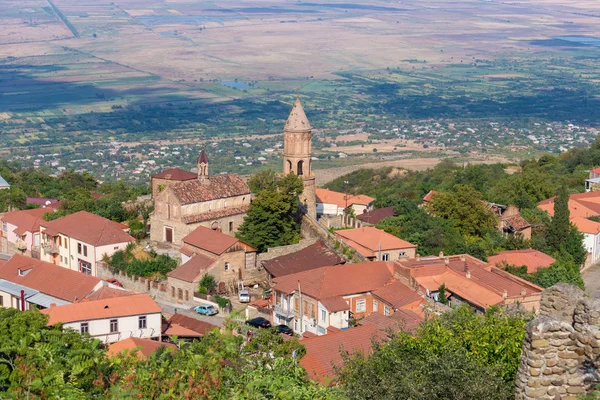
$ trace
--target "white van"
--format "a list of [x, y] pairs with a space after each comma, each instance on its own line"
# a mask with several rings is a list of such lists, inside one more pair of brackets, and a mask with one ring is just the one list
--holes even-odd
[[239, 301], [242, 303], [248, 303], [251, 301], [251, 297], [249, 291], [247, 290], [241, 290], [239, 293]]

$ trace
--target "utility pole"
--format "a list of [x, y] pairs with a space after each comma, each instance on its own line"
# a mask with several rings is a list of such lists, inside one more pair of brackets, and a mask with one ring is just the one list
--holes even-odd
[[299, 302], [300, 326], [299, 324], [300, 333], [304, 332], [303, 331], [302, 329], [303, 325], [303, 310], [302, 295], [300, 283], [300, 280], [298, 280], [298, 288]]

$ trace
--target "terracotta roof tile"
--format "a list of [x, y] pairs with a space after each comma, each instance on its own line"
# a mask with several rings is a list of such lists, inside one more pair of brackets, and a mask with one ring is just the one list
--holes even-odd
[[341, 366], [343, 361], [341, 354], [342, 350], [352, 353], [356, 352], [371, 353], [373, 340], [385, 340], [386, 335], [382, 332], [373, 324], [366, 325], [357, 327], [326, 335], [303, 339], [300, 343], [304, 345], [306, 349], [306, 355], [300, 360], [300, 364], [307, 372], [310, 379], [322, 382], [327, 378], [334, 378], [334, 366]]
[[[74, 271], [46, 262], [17, 254], [4, 264], [0, 264], [0, 278], [36, 290], [40, 292], [66, 301], [73, 302], [83, 299], [94, 290], [94, 289], [101, 281], [100, 279]], [[19, 269], [26, 272], [23, 276], [19, 276]]]
[[521, 250], [504, 251], [488, 257], [489, 264], [494, 265], [501, 268], [503, 264], [519, 266], [527, 266], [527, 272], [531, 274], [535, 272], [540, 268], [548, 267], [557, 260], [552, 257], [535, 249], [527, 249]]
[[110, 344], [108, 348], [107, 353], [111, 358], [122, 352], [127, 350], [131, 354], [135, 349], [137, 358], [142, 358], [149, 357], [154, 352], [161, 347], [164, 347], [176, 351], [178, 347], [174, 344], [161, 342], [149, 339], [143, 338], [129, 337], [129, 338]]
[[335, 231], [335, 236], [341, 239], [347, 245], [355, 249], [365, 257], [372, 257], [377, 256], [378, 251], [401, 249], [416, 248], [417, 246], [379, 229], [372, 227], [362, 227], [360, 228]]
[[183, 216], [182, 221], [187, 224], [189, 224], [212, 220], [213, 220], [229, 216], [237, 215], [245, 213], [248, 209], [249, 205], [245, 205], [237, 207], [229, 207], [224, 209]]
[[126, 299], [120, 297], [91, 301], [83, 302], [60, 306], [54, 306], [40, 311], [49, 316], [49, 320], [48, 324], [52, 325], [59, 322], [64, 323], [130, 316], [161, 313], [161, 309], [158, 305], [149, 295], [144, 293], [130, 296]]
[[212, 200], [239, 196], [244, 195], [250, 195], [250, 190], [246, 183], [236, 174], [227, 174], [223, 175], [218, 175], [210, 176], [207, 182], [202, 182], [198, 180], [193, 180], [185, 181], [169, 186], [175, 196], [181, 204], [192, 204]]
[[[192, 332], [196, 336], [203, 336], [219, 326], [180, 314], [174, 314], [167, 322], [163, 328], [163, 333], [167, 335], [188, 336], [192, 336]], [[187, 335], [181, 334], [185, 332], [180, 327], [190, 331]], [[178, 330], [179, 334], [173, 333]]]
[[350, 310], [350, 307], [346, 301], [340, 296], [332, 297], [320, 299], [320, 301], [326, 309], [330, 312], [335, 312], [347, 310]]
[[526, 220], [519, 215], [515, 215], [517, 216], [506, 217], [508, 218], [503, 218], [503, 221], [511, 228], [515, 231], [520, 231], [527, 228], [531, 226]]
[[434, 196], [441, 193], [435, 190], [431, 190], [424, 196], [423, 200], [424, 202], [428, 202], [432, 200]]
[[189, 260], [180, 266], [166, 274], [167, 276], [173, 278], [182, 280], [188, 282], [194, 282], [201, 277], [201, 276], [208, 268], [218, 261], [202, 254], [196, 254]]
[[65, 216], [49, 222], [42, 222], [41, 226], [47, 229], [47, 234], [54, 236], [57, 232], [96, 247], [115, 244], [134, 242], [135, 239], [123, 231], [120, 226], [116, 225], [113, 221], [85, 211], [81, 211], [76, 213]]
[[330, 204], [336, 204], [340, 208], [345, 208], [347, 203], [348, 207], [355, 204], [363, 205], [367, 205], [375, 201], [375, 199], [371, 197], [364, 195], [353, 195], [337, 192], [322, 188], [318, 188], [315, 190], [316, 194], [316, 198], [318, 203]]
[[172, 168], [161, 172], [151, 177], [153, 178], [169, 180], [178, 181], [185, 181], [199, 178], [198, 177], [197, 174], [177, 168]]
[[391, 304], [396, 310], [410, 304], [423, 301], [423, 297], [414, 290], [402, 282], [400, 281], [396, 281], [372, 292], [372, 294], [378, 297], [389, 304]]
[[82, 302], [87, 301], [91, 301], [100, 300], [119, 297], [123, 297], [130, 296], [137, 293], [130, 291], [122, 289], [117, 289], [106, 286], [104, 286], [87, 296]]
[[296, 273], [326, 266], [333, 266], [341, 264], [346, 261], [334, 251], [328, 248], [321, 240], [309, 246], [296, 252], [281, 256], [268, 260], [262, 262], [263, 267], [274, 277], [278, 277]]
[[600, 232], [600, 223], [593, 221], [583, 217], [575, 217], [570, 220], [577, 228], [580, 232], [595, 235]]
[[285, 293], [291, 293], [298, 290], [298, 283], [300, 282], [302, 292], [315, 298], [322, 299], [359, 293], [369, 292], [381, 287], [393, 280], [393, 264], [385, 262], [368, 262], [362, 263], [323, 267], [280, 277], [274, 279], [275, 284], [274, 289]]
[[236, 238], [206, 227], [200, 226], [182, 239], [183, 242], [187, 244], [203, 250], [205, 250], [216, 255], [220, 255], [240, 241], [240, 240]]
[[381, 221], [386, 218], [392, 217], [396, 215], [394, 211], [395, 206], [388, 206], [390, 207], [385, 207], [362, 213], [357, 216], [357, 220], [358, 219], [366, 223], [375, 225]]
[[39, 232], [40, 223], [44, 222], [43, 217], [44, 214], [53, 212], [56, 210], [50, 206], [46, 208], [41, 208], [8, 212], [3, 215], [1, 220], [16, 226], [20, 232]]
[[360, 321], [361, 326], [362, 325], [374, 324], [378, 329], [383, 331], [392, 330], [392, 331], [401, 330], [408, 332], [413, 333], [424, 320], [424, 318], [417, 314], [409, 310], [399, 309], [390, 316], [385, 316], [379, 313], [372, 313]]

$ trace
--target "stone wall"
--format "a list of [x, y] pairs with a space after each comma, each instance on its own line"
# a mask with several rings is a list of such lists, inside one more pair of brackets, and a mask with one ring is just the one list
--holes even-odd
[[111, 278], [117, 279], [123, 286], [126, 289], [134, 291], [138, 293], [148, 293], [152, 298], [169, 302], [172, 301], [168, 290], [168, 286], [166, 282], [158, 282], [148, 279], [132, 275], [129, 275], [117, 269], [110, 267], [101, 261], [96, 263], [96, 269], [97, 277], [104, 280]]
[[520, 367], [516, 379], [515, 399], [520, 400], [538, 399], [543, 400], [574, 400], [587, 391], [593, 383], [598, 383], [598, 365], [600, 361], [600, 299], [588, 299], [583, 292], [574, 286], [563, 283], [559, 283], [543, 292], [539, 316], [527, 324]]
[[261, 253], [256, 256], [256, 265], [260, 266], [262, 261], [266, 261], [281, 256], [293, 253], [301, 250], [317, 242], [319, 240], [316, 238], [307, 238], [305, 239], [301, 239], [297, 244], [268, 248], [267, 252]]

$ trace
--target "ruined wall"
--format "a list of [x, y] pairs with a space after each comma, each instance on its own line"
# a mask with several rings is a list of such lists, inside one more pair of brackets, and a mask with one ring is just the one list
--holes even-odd
[[543, 400], [575, 400], [581, 394], [586, 392], [594, 382], [598, 382], [598, 365], [600, 361], [600, 299], [591, 299], [586, 297], [583, 291], [569, 284], [559, 283], [543, 292], [539, 316], [526, 325], [527, 333], [524, 341], [520, 367], [517, 373], [515, 399], [520, 400], [538, 399]]

